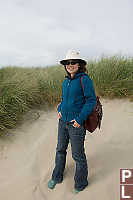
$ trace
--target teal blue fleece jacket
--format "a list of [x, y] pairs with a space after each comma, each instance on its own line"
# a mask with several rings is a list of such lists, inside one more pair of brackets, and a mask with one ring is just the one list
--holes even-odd
[[[84, 119], [85, 121], [90, 113], [91, 115], [91, 113], [93, 109], [96, 104], [96, 97], [92, 80], [91, 80], [87, 74], [88, 73], [80, 73], [82, 72], [75, 74], [73, 78], [71, 79], [68, 75], [63, 82], [62, 87], [62, 99], [57, 109], [59, 113], [60, 111], [62, 115], [61, 119], [66, 122], [70, 122], [71, 120], [75, 119], [78, 124], [82, 125], [84, 121]], [[81, 82], [81, 76], [82, 78], [83, 87], [82, 89]]]

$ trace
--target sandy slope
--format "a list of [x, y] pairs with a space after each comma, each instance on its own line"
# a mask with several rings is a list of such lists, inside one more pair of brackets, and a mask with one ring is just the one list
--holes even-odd
[[47, 183], [51, 175], [52, 170], [54, 166], [55, 152], [57, 137], [57, 123], [58, 125], [57, 113], [53, 111], [46, 112], [40, 111], [40, 118], [36, 120], [26, 120], [24, 124], [12, 132], [14, 132], [13, 136], [8, 136], [7, 139], [0, 140], [0, 199], [3, 200], [68, 200], [80, 199], [119, 200], [119, 168], [133, 168], [133, 161], [132, 157], [133, 151], [133, 104], [127, 100], [103, 100], [104, 117], [102, 125], [102, 129], [97, 131], [91, 136], [87, 131], [86, 140], [86, 153], [88, 161], [89, 171], [89, 186], [82, 192], [77, 195], [73, 195], [73, 180], [75, 164], [71, 157], [71, 151], [69, 146], [67, 159], [67, 163], [63, 183], [57, 185], [55, 189], [52, 191], [47, 188]]

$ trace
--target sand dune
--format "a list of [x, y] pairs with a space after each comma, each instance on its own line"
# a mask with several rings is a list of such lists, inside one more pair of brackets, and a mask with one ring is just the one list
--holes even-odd
[[78, 198], [78, 200], [82, 199], [117, 200], [119, 199], [119, 168], [133, 168], [133, 161], [132, 157], [133, 151], [133, 104], [127, 100], [102, 100], [104, 113], [101, 130], [96, 130], [94, 134], [90, 134], [87, 132], [85, 144], [89, 170], [89, 186], [77, 195], [73, 194], [74, 181], [73, 180], [75, 165], [74, 161], [72, 160], [70, 146], [69, 146], [68, 150], [67, 163], [64, 175], [64, 179], [63, 183], [57, 185], [54, 190], [49, 190], [47, 187], [47, 183], [51, 175], [54, 165], [56, 144], [57, 142], [57, 130], [58, 120], [56, 111], [38, 111], [41, 117], [34, 121], [32, 117], [26, 119], [24, 123], [16, 129], [11, 131], [14, 134], [0, 140], [0, 199], [5, 200], [73, 200]]

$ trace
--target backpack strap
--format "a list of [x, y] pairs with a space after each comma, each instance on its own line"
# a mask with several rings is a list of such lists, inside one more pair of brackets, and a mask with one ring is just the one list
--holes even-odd
[[83, 96], [84, 94], [83, 84], [82, 80], [84, 75], [82, 75], [80, 79], [81, 81], [81, 86], [83, 90]]

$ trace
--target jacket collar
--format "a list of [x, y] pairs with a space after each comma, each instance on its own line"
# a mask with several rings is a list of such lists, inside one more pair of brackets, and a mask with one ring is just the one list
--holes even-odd
[[75, 79], [84, 75], [89, 75], [87, 73], [83, 72], [79, 72], [75, 74], [73, 78], [69, 77], [71, 76], [66, 75], [65, 78], [72, 79], [70, 80]]

